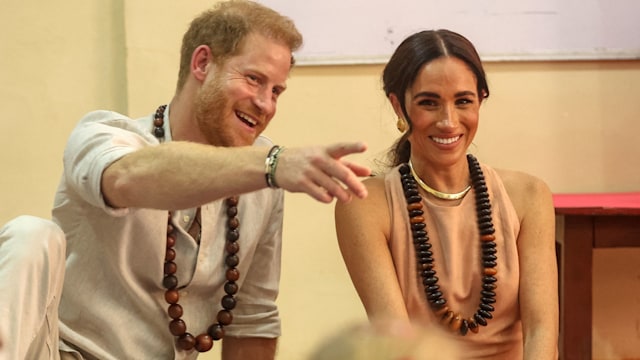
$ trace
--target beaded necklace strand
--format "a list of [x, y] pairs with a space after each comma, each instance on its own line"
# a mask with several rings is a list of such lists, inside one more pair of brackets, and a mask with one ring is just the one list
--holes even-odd
[[427, 300], [435, 314], [445, 326], [463, 336], [469, 332], [478, 333], [479, 325], [486, 326], [487, 320], [493, 318], [492, 314], [496, 300], [497, 274], [497, 254], [491, 211], [491, 204], [484, 176], [479, 163], [473, 155], [468, 154], [467, 158], [472, 184], [475, 194], [477, 220], [481, 243], [483, 268], [481, 298], [477, 311], [467, 318], [450, 309], [438, 284], [438, 279], [434, 264], [433, 255], [425, 222], [422, 198], [418, 190], [418, 185], [408, 164], [400, 165], [401, 180], [406, 200], [417, 261], [417, 270], [421, 278]]
[[[237, 254], [239, 250], [239, 221], [237, 217], [238, 211], [237, 207], [239, 198], [235, 196], [225, 200], [227, 218], [226, 251], [225, 265], [227, 265], [226, 280], [224, 287], [225, 294], [221, 300], [222, 309], [217, 314], [217, 322], [210, 325], [206, 332], [196, 336], [188, 332], [186, 324], [181, 318], [183, 314], [183, 307], [178, 303], [179, 299], [178, 280], [176, 275], [177, 267], [175, 262], [176, 252], [174, 248], [176, 241], [176, 231], [172, 221], [172, 211], [168, 212], [166, 251], [164, 267], [164, 277], [162, 283], [165, 290], [165, 300], [169, 305], [167, 312], [170, 319], [169, 326], [170, 333], [176, 337], [176, 345], [178, 349], [185, 350], [195, 349], [199, 352], [209, 351], [213, 346], [214, 341], [222, 339], [225, 333], [224, 326], [230, 325], [233, 319], [231, 310], [237, 305], [234, 296], [238, 290], [237, 281], [240, 275], [238, 270], [239, 258]], [[164, 113], [167, 105], [161, 105], [156, 111], [154, 118], [154, 126], [153, 133], [161, 142], [164, 137]], [[198, 238], [202, 232], [200, 228]]]

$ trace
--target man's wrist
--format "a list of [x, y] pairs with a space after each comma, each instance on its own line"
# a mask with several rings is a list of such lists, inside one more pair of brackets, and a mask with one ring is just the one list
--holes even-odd
[[279, 188], [276, 182], [275, 178], [275, 174], [278, 162], [278, 157], [284, 148], [283, 146], [274, 145], [270, 150], [265, 160], [265, 176], [266, 182], [268, 187], [274, 189]]

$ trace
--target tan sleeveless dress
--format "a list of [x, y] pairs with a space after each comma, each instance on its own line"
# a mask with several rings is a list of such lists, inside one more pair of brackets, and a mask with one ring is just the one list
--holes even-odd
[[[518, 217], [501, 180], [492, 168], [482, 165], [491, 200], [493, 223], [496, 230], [497, 268], [497, 284], [495, 310], [487, 326], [480, 326], [478, 334], [469, 332], [465, 337], [452, 333], [455, 342], [460, 346], [465, 359], [523, 359], [522, 331], [518, 299], [519, 283], [519, 266], [517, 240], [520, 227]], [[432, 246], [435, 268], [439, 279], [438, 283], [450, 309], [461, 314], [465, 318], [471, 317], [476, 311], [480, 302], [481, 280], [481, 253], [475, 206], [475, 194], [472, 189], [459, 205], [451, 207], [435, 205], [423, 198], [427, 229]], [[420, 276], [416, 270], [416, 261], [404, 196], [397, 166], [385, 176], [385, 189], [391, 216], [391, 236], [389, 244], [399, 282], [409, 316], [415, 321], [427, 324], [439, 324], [439, 320], [434, 314], [427, 302]]]

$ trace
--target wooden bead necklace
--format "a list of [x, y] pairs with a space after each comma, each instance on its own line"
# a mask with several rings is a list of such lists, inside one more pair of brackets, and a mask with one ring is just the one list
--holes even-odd
[[[174, 248], [176, 241], [176, 231], [172, 221], [172, 213], [168, 212], [166, 251], [164, 269], [163, 287], [167, 289], [165, 293], [165, 300], [169, 305], [167, 312], [170, 318], [169, 327], [170, 333], [177, 338], [176, 343], [177, 348], [183, 350], [190, 350], [194, 349], [200, 352], [209, 351], [213, 346], [214, 341], [222, 339], [225, 333], [224, 326], [230, 325], [233, 319], [231, 310], [236, 307], [236, 300], [234, 296], [238, 290], [237, 281], [240, 275], [238, 270], [239, 258], [237, 254], [239, 250], [239, 221], [237, 217], [238, 211], [237, 207], [239, 198], [235, 196], [225, 200], [227, 218], [226, 251], [225, 265], [227, 265], [226, 280], [224, 287], [225, 294], [221, 300], [222, 309], [217, 314], [217, 322], [210, 325], [206, 332], [194, 337], [187, 329], [186, 323], [181, 319], [183, 312], [182, 306], [178, 304], [179, 299], [178, 280], [176, 275], [177, 267], [175, 262], [176, 252]], [[156, 111], [154, 118], [154, 126], [153, 133], [161, 142], [164, 137], [164, 112], [167, 105], [162, 105]], [[197, 238], [201, 237], [201, 228]]]
[[399, 167], [404, 194], [406, 199], [417, 262], [417, 270], [421, 278], [427, 300], [435, 314], [446, 327], [464, 336], [470, 331], [477, 334], [480, 325], [487, 326], [487, 320], [493, 318], [492, 314], [496, 300], [497, 275], [497, 252], [491, 212], [491, 204], [484, 176], [479, 163], [473, 155], [468, 154], [467, 158], [472, 184], [475, 194], [477, 220], [481, 243], [483, 268], [481, 298], [478, 309], [471, 317], [465, 318], [459, 313], [452, 311], [446, 304], [442, 290], [438, 287], [438, 279], [434, 265], [433, 255], [425, 222], [422, 199], [418, 189], [418, 185], [409, 166], [405, 164]]

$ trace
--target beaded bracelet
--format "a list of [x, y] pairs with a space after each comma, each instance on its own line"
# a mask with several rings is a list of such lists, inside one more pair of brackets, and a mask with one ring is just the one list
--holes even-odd
[[270, 150], [265, 160], [265, 177], [267, 184], [268, 188], [274, 188], [274, 189], [279, 187], [275, 180], [275, 173], [278, 161], [278, 156], [284, 148], [275, 144]]

